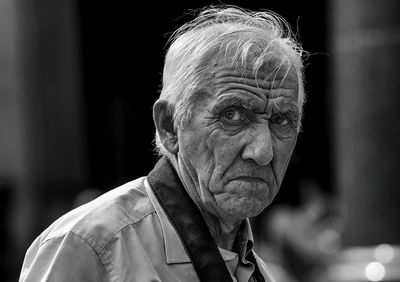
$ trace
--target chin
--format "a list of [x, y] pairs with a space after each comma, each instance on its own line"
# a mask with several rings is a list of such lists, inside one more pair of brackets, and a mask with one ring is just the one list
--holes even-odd
[[249, 197], [232, 197], [226, 200], [220, 205], [226, 213], [238, 219], [243, 219], [256, 216], [260, 214], [269, 204], [269, 201], [261, 200], [257, 198]]

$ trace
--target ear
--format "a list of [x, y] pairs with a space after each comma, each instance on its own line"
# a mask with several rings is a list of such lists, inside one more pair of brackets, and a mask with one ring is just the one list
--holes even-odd
[[163, 145], [170, 153], [174, 155], [178, 152], [179, 148], [177, 134], [175, 128], [174, 128], [172, 112], [170, 111], [171, 105], [165, 100], [157, 100], [153, 107], [153, 118], [160, 140]]

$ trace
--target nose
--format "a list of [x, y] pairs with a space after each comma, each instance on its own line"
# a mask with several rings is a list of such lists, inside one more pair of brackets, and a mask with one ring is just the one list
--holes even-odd
[[251, 160], [260, 165], [266, 165], [270, 163], [273, 158], [272, 136], [269, 128], [268, 124], [260, 124], [253, 127], [251, 132], [248, 136], [249, 139], [242, 152], [242, 158], [245, 160]]

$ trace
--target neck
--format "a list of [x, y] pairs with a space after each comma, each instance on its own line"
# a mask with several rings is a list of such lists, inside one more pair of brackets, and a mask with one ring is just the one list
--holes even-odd
[[199, 209], [218, 247], [228, 250], [233, 251], [234, 243], [240, 226], [243, 221], [232, 220], [228, 217], [220, 214], [216, 209], [210, 207], [207, 209], [201, 200], [196, 188], [196, 184], [193, 179], [195, 179], [186, 168], [186, 166], [178, 161], [176, 157], [175, 159], [170, 160], [178, 174], [182, 182], [185, 189], [191, 198], [195, 203]]
[[234, 245], [236, 238], [238, 232], [241, 224], [228, 225], [223, 222], [219, 221], [216, 217], [211, 214], [200, 209], [205, 220], [216, 243], [218, 247], [225, 249], [225, 250], [234, 251]]

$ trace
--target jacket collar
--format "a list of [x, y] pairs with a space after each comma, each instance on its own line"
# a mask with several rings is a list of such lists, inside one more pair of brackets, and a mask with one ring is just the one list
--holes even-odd
[[162, 157], [147, 177], [147, 180], [156, 198], [179, 236], [196, 273], [201, 281], [225, 282], [232, 281], [230, 274], [207, 225], [198, 209], [184, 188], [176, 172], [173, 167], [165, 157]]
[[153, 205], [160, 223], [161, 225], [163, 235], [165, 251], [166, 260], [167, 264], [180, 263], [189, 263], [190, 260], [178, 235], [173, 227], [164, 211], [160, 205], [148, 183], [146, 178], [145, 183], [146, 190]]

